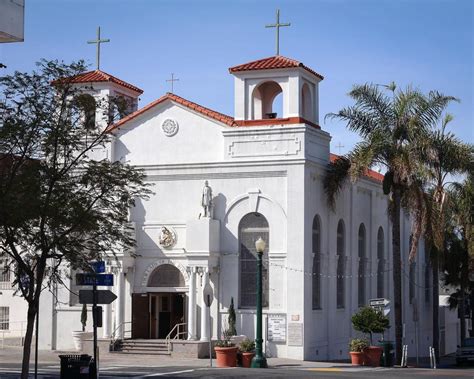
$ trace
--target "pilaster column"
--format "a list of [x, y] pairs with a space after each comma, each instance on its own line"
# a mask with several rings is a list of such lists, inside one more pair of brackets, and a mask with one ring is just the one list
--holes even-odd
[[[201, 334], [200, 341], [204, 341], [205, 342], [209, 341], [208, 335], [209, 333], [209, 328], [210, 326], [208, 324], [209, 320], [209, 316], [210, 310], [206, 305], [203, 300], [203, 295], [202, 295], [201, 310]], [[204, 289], [206, 285], [209, 281], [209, 273], [208, 268], [203, 268], [204, 271], [203, 274], [202, 290], [205, 290]], [[203, 291], [201, 291], [201, 293], [203, 293]]]
[[[104, 312], [103, 317], [103, 338], [108, 338], [111, 336], [112, 332], [112, 308], [111, 304], [107, 304], [103, 305]], [[106, 287], [107, 290], [112, 290], [112, 287]]]
[[118, 271], [116, 275], [117, 300], [115, 302], [115, 323], [116, 333], [115, 337], [123, 340], [123, 333], [124, 329], [123, 327], [124, 315], [125, 291], [124, 275], [123, 271]]
[[188, 304], [188, 323], [187, 327], [188, 333], [188, 340], [197, 340], [196, 333], [196, 267], [190, 267], [189, 270], [190, 277], [189, 281]]

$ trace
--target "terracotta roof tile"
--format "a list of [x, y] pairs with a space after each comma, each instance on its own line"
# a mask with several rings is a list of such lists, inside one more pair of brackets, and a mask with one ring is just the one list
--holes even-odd
[[[381, 182], [383, 181], [384, 177], [384, 175], [377, 172], [373, 170], [368, 169], [365, 174], [365, 176], [376, 181]], [[337, 160], [340, 156], [332, 153], [330, 153], [330, 161], [333, 162]]]
[[118, 121], [118, 122], [108, 127], [108, 131], [111, 131], [121, 126], [127, 122], [133, 119], [159, 104], [167, 100], [170, 100], [175, 102], [186, 107], [229, 126], [234, 126], [235, 124], [233, 118], [227, 115], [217, 112], [185, 99], [177, 95], [171, 93], [167, 93], [167, 94], [149, 104], [133, 113], [132, 113]]
[[232, 73], [244, 71], [260, 70], [264, 70], [286, 68], [295, 68], [300, 67], [306, 70], [321, 79], [324, 79], [323, 76], [306, 66], [302, 63], [298, 61], [285, 57], [278, 55], [254, 61], [239, 65], [229, 68], [229, 72]]
[[103, 82], [111, 82], [141, 94], [143, 93], [143, 90], [124, 81], [118, 78], [104, 72], [100, 70], [96, 70], [83, 73], [71, 78], [71, 83], [80, 83]]

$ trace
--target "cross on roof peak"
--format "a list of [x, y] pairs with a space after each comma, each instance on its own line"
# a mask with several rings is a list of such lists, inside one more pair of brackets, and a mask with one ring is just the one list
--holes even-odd
[[97, 70], [100, 70], [100, 47], [101, 43], [106, 43], [110, 42], [110, 39], [101, 39], [100, 32], [100, 25], [97, 29], [97, 39], [95, 40], [90, 40], [86, 42], [89, 44], [96, 44], [96, 64]]
[[291, 26], [291, 23], [280, 23], [280, 11], [281, 10], [277, 9], [276, 14], [276, 23], [274, 24], [269, 24], [264, 26], [267, 28], [276, 28], [276, 54], [278, 57], [279, 53], [279, 32], [280, 27], [284, 27]]
[[174, 77], [174, 73], [171, 73], [171, 79], [167, 79], [166, 82], [170, 82], [171, 84], [171, 93], [174, 93], [174, 83], [175, 81], [179, 81], [179, 79]]

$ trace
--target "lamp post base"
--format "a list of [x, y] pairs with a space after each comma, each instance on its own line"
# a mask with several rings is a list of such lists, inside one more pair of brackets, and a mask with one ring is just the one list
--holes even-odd
[[267, 361], [265, 357], [261, 355], [256, 355], [252, 360], [250, 368], [268, 368]]

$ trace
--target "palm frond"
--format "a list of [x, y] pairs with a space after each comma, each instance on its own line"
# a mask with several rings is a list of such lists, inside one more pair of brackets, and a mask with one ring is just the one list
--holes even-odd
[[341, 156], [334, 161], [329, 164], [327, 169], [326, 174], [323, 180], [323, 185], [325, 193], [327, 197], [329, 206], [333, 211], [335, 208], [335, 201], [349, 175], [350, 165], [350, 161], [347, 157]]

